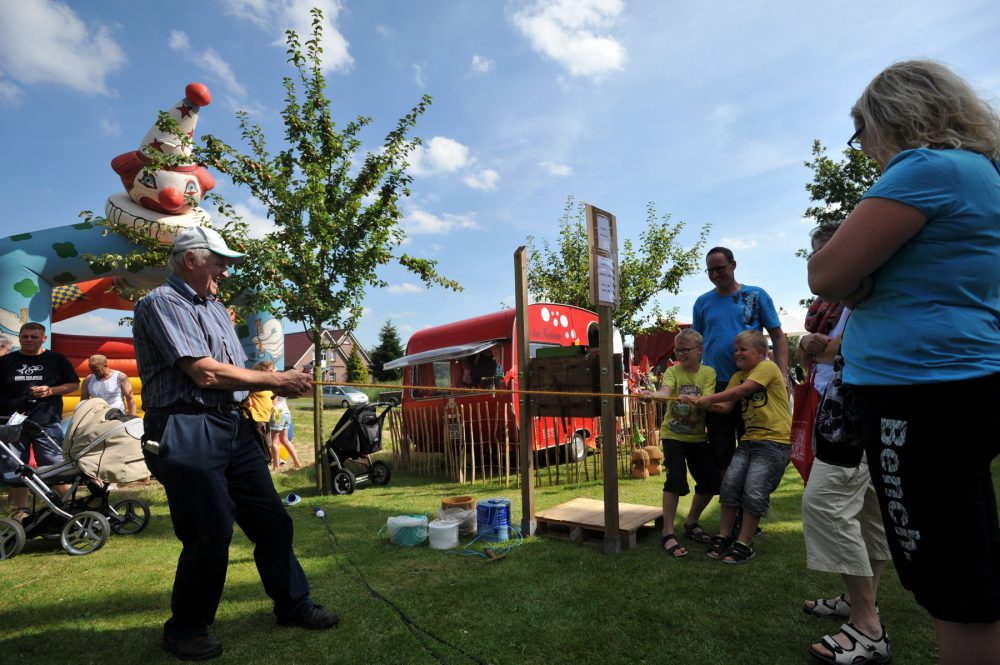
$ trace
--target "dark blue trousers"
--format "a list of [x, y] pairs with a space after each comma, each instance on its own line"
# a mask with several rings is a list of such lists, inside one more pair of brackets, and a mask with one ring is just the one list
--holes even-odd
[[172, 615], [165, 625], [165, 634], [181, 637], [203, 634], [214, 620], [225, 582], [234, 521], [255, 545], [253, 556], [265, 590], [274, 602], [274, 614], [283, 618], [311, 606], [308, 581], [292, 550], [293, 524], [273, 486], [265, 457], [250, 423], [238, 413], [146, 413], [144, 440], [159, 441], [159, 455], [144, 447], [146, 464], [165, 489], [176, 536], [183, 546], [178, 562], [171, 602]]

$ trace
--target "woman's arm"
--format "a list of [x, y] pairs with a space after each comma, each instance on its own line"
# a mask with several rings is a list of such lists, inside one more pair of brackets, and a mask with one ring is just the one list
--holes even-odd
[[847, 299], [862, 287], [862, 282], [889, 259], [906, 242], [918, 233], [926, 222], [926, 217], [917, 208], [884, 198], [869, 198], [861, 201], [826, 245], [812, 256], [808, 264], [808, 278], [811, 291], [827, 300], [836, 301]]

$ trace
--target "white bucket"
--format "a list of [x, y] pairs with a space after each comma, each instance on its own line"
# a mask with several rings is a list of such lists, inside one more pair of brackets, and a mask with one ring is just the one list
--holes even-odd
[[459, 521], [447, 519], [441, 520], [432, 520], [428, 525], [429, 531], [429, 541], [431, 549], [441, 550], [445, 550], [454, 548], [458, 546], [458, 535]]

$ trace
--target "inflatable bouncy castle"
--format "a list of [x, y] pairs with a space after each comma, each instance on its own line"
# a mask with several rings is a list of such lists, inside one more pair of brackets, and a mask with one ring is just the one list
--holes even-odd
[[[31, 320], [43, 324], [49, 330], [50, 348], [69, 357], [81, 378], [88, 376], [87, 358], [95, 353], [107, 356], [109, 367], [129, 374], [138, 401], [141, 397], [132, 338], [52, 334], [51, 324], [99, 309], [131, 310], [134, 303], [112, 290], [117, 286], [128, 286], [130, 290], [151, 288], [162, 282], [167, 274], [165, 268], [129, 272], [123, 269], [96, 273], [81, 256], [88, 254], [127, 254], [135, 249], [129, 242], [88, 221], [39, 231], [16, 234], [0, 240], [0, 333], [18, 347], [18, 332], [22, 324]], [[210, 223], [210, 216], [197, 204], [214, 185], [214, 179], [206, 169], [192, 162], [190, 143], [179, 136], [193, 137], [200, 109], [211, 102], [210, 90], [200, 82], [187, 85], [184, 98], [163, 113], [173, 120], [174, 128], [167, 130], [163, 122], [154, 122], [137, 149], [115, 157], [110, 164], [126, 189], [109, 197], [104, 211], [108, 219], [145, 230], [163, 243], [172, 242], [178, 228]], [[280, 322], [267, 312], [253, 315], [237, 331], [248, 357], [248, 367], [261, 360], [272, 360], [277, 367], [283, 364], [283, 334]], [[171, 158], [169, 167], [152, 170], [149, 155], [157, 152]], [[75, 408], [79, 393], [74, 393], [77, 397], [63, 399], [67, 412]]]

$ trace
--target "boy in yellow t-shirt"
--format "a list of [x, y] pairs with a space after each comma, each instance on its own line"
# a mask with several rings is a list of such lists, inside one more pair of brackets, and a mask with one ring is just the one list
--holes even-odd
[[[684, 533], [690, 539], [703, 544], [711, 541], [711, 537], [698, 523], [700, 516], [720, 487], [720, 478], [711, 448], [707, 444], [704, 410], [693, 405], [676, 401], [670, 401], [661, 425], [660, 434], [664, 451], [666, 478], [663, 489], [663, 519], [661, 547], [674, 558], [686, 557], [688, 552], [677, 540], [674, 526], [679, 498], [690, 492], [687, 480], [688, 466], [695, 481], [695, 493], [689, 513], [684, 523]], [[701, 364], [703, 349], [703, 336], [693, 329], [684, 329], [674, 339], [675, 354], [681, 363], [665, 370], [661, 388], [655, 392], [643, 391], [640, 396], [647, 399], [655, 396], [668, 397], [675, 395], [701, 396], [715, 392], [716, 374], [713, 368]]]
[[[767, 343], [762, 333], [752, 329], [739, 334], [734, 340], [734, 357], [738, 370], [732, 377], [725, 391], [711, 395], [692, 397], [680, 396], [681, 400], [703, 408], [724, 412], [730, 411], [738, 400], [741, 404], [745, 432], [722, 481], [720, 496], [721, 509], [720, 534], [714, 538], [708, 555], [731, 564], [743, 564], [754, 558], [755, 553], [752, 542], [761, 518], [767, 516], [770, 496], [779, 484], [789, 460], [791, 418], [784, 378], [778, 366], [767, 358]], [[739, 506], [744, 510], [741, 530], [735, 541], [723, 535], [731, 532]]]

